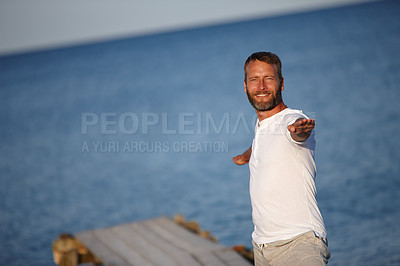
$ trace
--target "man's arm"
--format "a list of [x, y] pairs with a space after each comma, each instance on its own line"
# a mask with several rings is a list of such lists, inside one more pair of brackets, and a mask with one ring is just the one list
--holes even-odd
[[288, 129], [293, 140], [300, 142], [307, 140], [309, 136], [310, 136], [312, 131], [315, 126], [315, 121], [316, 120], [312, 119], [299, 118], [292, 124], [288, 126]]
[[233, 162], [238, 165], [243, 165], [248, 163], [250, 159], [252, 150], [252, 146], [250, 146], [250, 148], [240, 155], [236, 156], [233, 158]]

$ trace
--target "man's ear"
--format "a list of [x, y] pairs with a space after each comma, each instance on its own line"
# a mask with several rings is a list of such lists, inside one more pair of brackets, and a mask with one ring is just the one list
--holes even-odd
[[247, 88], [245, 80], [244, 82], [244, 90], [247, 95]]
[[281, 91], [285, 90], [284, 89], [284, 78], [282, 78]]

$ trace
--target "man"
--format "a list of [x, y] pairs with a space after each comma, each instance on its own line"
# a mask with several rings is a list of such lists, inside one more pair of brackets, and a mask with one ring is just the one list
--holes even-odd
[[281, 70], [281, 61], [277, 55], [267, 52], [259, 52], [251, 55], [246, 61], [244, 67], [245, 74], [244, 89], [251, 104], [255, 109], [258, 119], [255, 131], [255, 136], [251, 147], [242, 154], [233, 158], [234, 162], [239, 165], [249, 163], [250, 173], [250, 192], [254, 230], [252, 234], [255, 261], [255, 265], [301, 265], [310, 266], [327, 264], [330, 254], [327, 244], [325, 226], [316, 201], [315, 177], [316, 173], [314, 157], [315, 146], [314, 131], [315, 121], [306, 117], [301, 111], [290, 109], [282, 101], [282, 92], [284, 88], [284, 81]]

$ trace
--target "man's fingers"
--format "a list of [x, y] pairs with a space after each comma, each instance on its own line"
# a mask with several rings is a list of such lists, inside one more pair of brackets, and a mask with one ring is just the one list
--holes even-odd
[[292, 133], [297, 133], [308, 132], [312, 130], [315, 126], [315, 122], [314, 119], [302, 119], [297, 121], [291, 125], [288, 126], [288, 130]]
[[293, 125], [299, 125], [297, 126], [308, 125], [314, 125], [315, 123], [314, 119], [304, 119], [296, 121]]

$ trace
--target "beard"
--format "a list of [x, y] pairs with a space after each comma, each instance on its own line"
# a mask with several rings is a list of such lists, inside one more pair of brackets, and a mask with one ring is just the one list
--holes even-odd
[[270, 111], [282, 102], [282, 94], [280, 89], [277, 90], [270, 95], [272, 95], [270, 100], [266, 101], [257, 102], [256, 98], [247, 91], [247, 96], [250, 103], [257, 111]]

